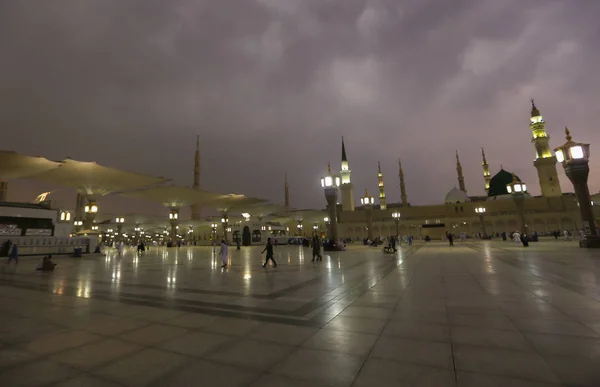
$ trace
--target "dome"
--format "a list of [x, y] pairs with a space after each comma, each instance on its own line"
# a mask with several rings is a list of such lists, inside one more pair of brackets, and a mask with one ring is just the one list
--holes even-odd
[[465, 192], [455, 187], [452, 189], [446, 194], [445, 201], [446, 204], [465, 203], [472, 201], [470, 199]]
[[[488, 193], [488, 197], [503, 195], [507, 195], [508, 193], [506, 186], [511, 183], [512, 183], [513, 179], [513, 174], [502, 169], [491, 178]], [[520, 178], [516, 177], [517, 181], [521, 182]]]

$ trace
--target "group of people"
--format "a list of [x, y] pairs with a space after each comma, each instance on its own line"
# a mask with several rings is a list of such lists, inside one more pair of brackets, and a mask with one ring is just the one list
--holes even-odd
[[[17, 265], [19, 261], [18, 245], [10, 240], [6, 240], [2, 245], [0, 249], [0, 257], [8, 257], [6, 264], [10, 264], [13, 260]], [[52, 255], [47, 255], [43, 257], [41, 262], [36, 266], [36, 270], [41, 271], [53, 271], [57, 265], [52, 261]]]
[[[277, 267], [277, 263], [274, 258], [273, 244], [271, 238], [267, 238], [267, 243], [261, 254], [266, 252], [266, 259], [264, 265], [263, 263], [263, 268], [266, 268], [269, 262], [272, 261], [273, 267]], [[227, 267], [229, 263], [228, 264], [229, 252], [228, 245], [225, 239], [222, 239], [220, 244], [219, 255], [221, 256], [222, 262], [221, 268]], [[237, 251], [240, 251], [240, 243], [241, 242], [237, 241]], [[213, 244], [213, 249], [215, 249], [217, 245]]]

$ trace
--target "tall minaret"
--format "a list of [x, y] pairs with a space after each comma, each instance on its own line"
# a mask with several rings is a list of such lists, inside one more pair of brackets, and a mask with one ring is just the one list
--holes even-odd
[[401, 202], [403, 207], [407, 207], [408, 205], [405, 183], [404, 178], [404, 173], [402, 167], [401, 161], [399, 158], [399, 172], [400, 184], [401, 198]]
[[462, 172], [462, 167], [459, 158], [458, 151], [456, 151], [456, 160], [457, 164], [456, 166], [458, 177], [459, 189], [464, 192], [468, 192], [466, 190], [463, 173]]
[[[195, 156], [194, 161], [194, 169], [193, 188], [200, 191], [200, 167], [201, 163], [200, 154], [200, 147], [199, 134], [197, 137]], [[202, 209], [199, 204], [195, 204], [191, 206], [192, 220], [202, 220]]]
[[284, 193], [284, 201], [285, 211], [288, 212], [290, 211], [290, 204], [289, 187], [288, 183], [287, 172], [285, 174]]
[[379, 195], [380, 209], [384, 211], [387, 207], [386, 202], [386, 197], [385, 193], [384, 188], [383, 176], [381, 171], [380, 162], [378, 162], [378, 177]]
[[533, 136], [531, 140], [535, 147], [536, 151], [536, 157], [534, 164], [537, 170], [542, 196], [549, 197], [554, 197], [561, 196], [562, 194], [556, 168], [556, 158], [553, 154], [549, 144], [549, 138], [545, 129], [545, 123], [542, 116], [536, 106], [533, 99], [531, 99], [532, 107], [531, 111], [530, 126]]
[[350, 179], [351, 172], [348, 161], [343, 136], [342, 138], [342, 145], [341, 166], [340, 175], [341, 183], [342, 209], [344, 211], [354, 211], [354, 206], [353, 185]]
[[489, 170], [489, 166], [486, 159], [485, 153], [483, 147], [481, 148], [482, 154], [482, 165], [484, 174], [485, 186], [485, 191], [487, 192], [489, 191], [491, 176]]

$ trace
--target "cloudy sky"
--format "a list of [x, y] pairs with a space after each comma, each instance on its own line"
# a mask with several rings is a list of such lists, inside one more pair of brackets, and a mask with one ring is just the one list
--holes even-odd
[[[502, 166], [520, 175], [535, 195], [539, 193], [529, 126], [530, 98], [534, 97], [546, 121], [552, 147], [564, 142], [564, 126], [569, 125], [576, 140], [592, 143], [591, 192], [600, 191], [600, 103], [600, 23], [600, 2], [596, 0], [231, 0], [141, 0], [119, 1], [94, 0], [0, 1], [0, 102], [1, 148], [56, 159], [68, 157], [170, 178], [179, 184], [191, 184], [195, 135], [202, 136], [202, 188], [223, 192], [238, 192], [282, 202], [284, 172], [288, 171], [293, 207], [322, 207], [326, 204], [319, 183], [329, 160], [339, 169], [341, 135], [345, 137], [357, 201], [364, 188], [376, 192], [377, 162], [381, 161], [389, 201], [399, 201], [397, 159], [402, 157], [409, 199], [414, 204], [439, 203], [456, 182], [454, 150], [460, 153], [469, 194], [483, 194], [480, 147], [485, 147], [493, 174]], [[23, 199], [37, 188], [19, 181], [11, 185], [11, 200]], [[563, 191], [572, 189], [560, 167]], [[116, 200], [105, 205], [119, 206]]]

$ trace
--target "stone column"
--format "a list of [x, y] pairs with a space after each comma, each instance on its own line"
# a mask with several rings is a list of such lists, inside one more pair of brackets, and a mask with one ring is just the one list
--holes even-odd
[[524, 206], [525, 195], [522, 193], [513, 193], [513, 197], [516, 205], [517, 211], [517, 215], [519, 231], [522, 234], [527, 234], [528, 231], [526, 221], [525, 219]]
[[330, 221], [330, 232], [329, 239], [335, 241], [338, 239], [337, 209], [337, 188], [331, 187], [325, 189], [325, 194], [327, 201], [328, 205], [328, 209]]
[[372, 241], [373, 239], [372, 212], [372, 205], [368, 204], [370, 205], [366, 205], [367, 217], [367, 225], [368, 239]]
[[482, 235], [482, 237], [486, 237], [487, 236], [485, 226], [484, 220], [484, 216], [483, 213], [478, 213], [480, 224]]
[[597, 229], [587, 182], [589, 173], [589, 166], [587, 160], [581, 161], [574, 160], [565, 164], [564, 168], [567, 176], [573, 185], [578, 202], [584, 231], [587, 239], [580, 242], [580, 247], [600, 247], [600, 237]]

